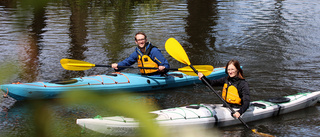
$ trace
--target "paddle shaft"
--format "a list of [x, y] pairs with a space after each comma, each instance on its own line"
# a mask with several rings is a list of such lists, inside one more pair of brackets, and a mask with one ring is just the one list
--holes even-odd
[[[226, 106], [231, 110], [232, 114], [236, 113], [232, 107], [217, 93], [205, 78], [203, 77], [205, 77], [204, 75], [201, 79], [209, 88], [211, 90], [217, 95], [215, 96], [219, 96], [217, 97], [222, 101], [225, 106]], [[241, 117], [238, 118], [240, 121], [241, 122], [249, 129], [252, 130], [242, 119]], [[190, 66], [197, 75], [198, 73], [198, 72], [191, 64]]]
[[[140, 67], [126, 66], [116, 66], [119, 68], [126, 68], [141, 69], [157, 69], [159, 68], [149, 67]], [[95, 65], [95, 67], [113, 67], [110, 65]], [[170, 69], [166, 68], [164, 69], [169, 70], [178, 71], [178, 68], [168, 68]]]

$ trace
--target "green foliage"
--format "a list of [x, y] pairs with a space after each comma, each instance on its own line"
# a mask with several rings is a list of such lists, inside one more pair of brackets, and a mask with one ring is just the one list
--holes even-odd
[[45, 6], [48, 2], [53, 1], [51, 0], [21, 0], [21, 4], [23, 8], [29, 8], [29, 6], [31, 6], [37, 8], [41, 8]]
[[[77, 104], [88, 104], [101, 107], [107, 109], [112, 112], [118, 114], [133, 118], [139, 121], [141, 126], [139, 130], [139, 136], [146, 137], [163, 137], [164, 135], [162, 131], [162, 128], [157, 125], [154, 120], [152, 120], [153, 116], [149, 112], [156, 107], [151, 104], [138, 98], [140, 98], [132, 94], [124, 93], [103, 95], [99, 94], [95, 94], [91, 92], [79, 91], [74, 91], [70, 92], [65, 92], [63, 96], [64, 96], [62, 102], [64, 104], [70, 104], [68, 105]], [[100, 114], [103, 116], [105, 114]]]
[[7, 61], [5, 62], [0, 62], [1, 66], [0, 64], [0, 84], [4, 84], [7, 83], [8, 80], [13, 77], [13, 75], [17, 74], [19, 71], [18, 67], [16, 63], [12, 61]]

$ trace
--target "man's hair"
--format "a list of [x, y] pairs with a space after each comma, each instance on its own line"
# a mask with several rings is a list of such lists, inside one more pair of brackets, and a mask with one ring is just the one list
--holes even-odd
[[139, 32], [135, 34], [135, 41], [136, 39], [137, 41], [136, 36], [140, 34], [145, 36], [145, 39], [147, 39], [147, 37], [145, 33], [143, 32]]

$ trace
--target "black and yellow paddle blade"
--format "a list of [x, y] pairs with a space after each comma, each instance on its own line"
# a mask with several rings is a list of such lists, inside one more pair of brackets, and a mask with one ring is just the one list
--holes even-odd
[[[197, 71], [202, 73], [206, 76], [210, 75], [212, 72], [214, 68], [213, 66], [209, 65], [193, 65], [193, 66]], [[179, 68], [178, 67], [178, 71], [179, 71], [187, 75], [194, 76], [198, 76], [190, 66], [185, 66], [187, 67]]]
[[255, 129], [251, 129], [252, 131], [253, 132], [261, 136], [268, 137], [275, 137], [272, 135], [268, 134], [259, 132]]
[[[194, 67], [197, 65], [194, 66], [192, 65], [195, 69], [194, 71], [190, 66], [191, 64], [189, 59], [185, 51], [181, 45], [177, 40], [173, 38], [169, 38], [166, 42], [165, 44], [165, 48], [168, 53], [169, 54], [174, 58], [180, 62], [188, 65], [185, 69], [180, 69], [178, 70], [188, 75], [195, 76], [197, 76], [197, 71], [202, 73], [206, 76], [211, 74], [213, 69], [213, 67], [207, 67], [211, 65], [205, 66], [197, 66], [198, 68]], [[189, 71], [190, 69], [190, 73]], [[207, 71], [208, 70], [210, 71]]]
[[80, 71], [91, 69], [92, 67], [96, 67], [94, 66], [96, 65], [88, 62], [78, 60], [70, 59], [61, 59], [60, 62], [62, 67], [67, 70]]
[[178, 41], [177, 40], [173, 38], [169, 38], [166, 42], [165, 44], [165, 48], [168, 53], [169, 54], [174, 58], [180, 62], [184, 64], [191, 65], [190, 61], [185, 51]]

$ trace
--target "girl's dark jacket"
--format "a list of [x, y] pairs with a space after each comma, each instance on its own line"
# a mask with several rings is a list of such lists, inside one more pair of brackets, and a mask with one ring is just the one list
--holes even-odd
[[238, 89], [239, 96], [241, 99], [241, 106], [239, 105], [227, 103], [232, 107], [240, 108], [238, 112], [242, 115], [248, 108], [250, 104], [250, 99], [249, 86], [247, 82], [245, 79], [241, 79], [237, 77], [232, 77], [227, 76], [216, 80], [210, 80], [205, 77], [202, 78], [204, 78], [208, 81], [211, 86], [223, 86], [226, 81], [228, 81], [232, 83], [230, 84], [235, 84], [236, 82], [237, 91]]

